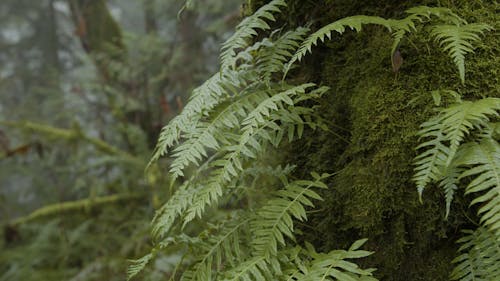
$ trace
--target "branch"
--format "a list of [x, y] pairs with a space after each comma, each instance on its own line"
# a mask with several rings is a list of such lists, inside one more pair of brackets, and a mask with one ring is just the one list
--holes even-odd
[[15, 121], [0, 121], [0, 125], [19, 128], [39, 132], [49, 136], [70, 141], [81, 139], [86, 141], [94, 146], [99, 150], [107, 154], [114, 155], [121, 157], [127, 162], [143, 167], [145, 164], [144, 160], [116, 147], [109, 144], [101, 139], [90, 137], [82, 132], [78, 126], [73, 129], [63, 129], [28, 121], [17, 122]]
[[21, 224], [27, 223], [48, 216], [65, 214], [73, 212], [82, 212], [98, 206], [113, 204], [121, 202], [141, 199], [145, 197], [145, 193], [137, 193], [133, 194], [119, 194], [113, 195], [94, 198], [89, 198], [75, 201], [71, 201], [53, 204], [42, 207], [34, 211], [30, 214], [26, 216], [18, 218], [9, 223], [10, 226], [17, 226]]

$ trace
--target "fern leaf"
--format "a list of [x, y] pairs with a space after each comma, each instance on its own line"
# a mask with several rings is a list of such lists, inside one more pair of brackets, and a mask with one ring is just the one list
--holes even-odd
[[178, 143], [181, 137], [181, 133], [191, 128], [196, 124], [196, 120], [200, 118], [202, 110], [208, 110], [215, 107], [219, 102], [218, 97], [228, 94], [225, 88], [221, 85], [222, 81], [221, 74], [217, 73], [210, 78], [202, 85], [193, 91], [193, 95], [181, 113], [175, 117], [161, 130], [159, 138], [152, 157], [148, 166], [155, 162], [161, 157], [166, 155], [171, 147]]
[[497, 232], [500, 238], [500, 145], [494, 139], [484, 139], [479, 143], [470, 143], [463, 148], [465, 154], [461, 162], [462, 165], [474, 166], [462, 173], [461, 178], [472, 176], [475, 177], [466, 188], [466, 194], [479, 194], [470, 204], [482, 204], [478, 212], [481, 216], [481, 222], [492, 230]]
[[310, 29], [306, 28], [300, 27], [292, 31], [289, 31], [272, 42], [270, 46], [265, 47], [258, 55], [257, 65], [261, 71], [265, 81], [269, 81], [273, 73], [283, 73], [285, 70], [285, 65], [290, 59], [303, 41]]
[[398, 20], [389, 20], [390, 24], [394, 31], [392, 35], [394, 40], [391, 49], [391, 54], [394, 54], [399, 46], [401, 41], [406, 34], [416, 30], [416, 23], [422, 23], [426, 20], [430, 20], [434, 16], [442, 20], [447, 23], [460, 24], [466, 23], [465, 21], [451, 11], [450, 9], [441, 7], [435, 7], [419, 6], [408, 9], [404, 12], [408, 14], [408, 17]]
[[445, 196], [446, 209], [445, 218], [447, 218], [450, 212], [451, 204], [453, 200], [455, 192], [458, 189], [459, 179], [460, 176], [463, 171], [464, 170], [453, 163], [452, 164], [444, 168], [443, 172], [443, 176], [439, 184], [440, 187], [444, 190]]
[[293, 240], [293, 219], [297, 219], [304, 222], [307, 218], [305, 207], [313, 207], [312, 199], [321, 200], [321, 198], [316, 192], [312, 190], [313, 187], [322, 188], [328, 188], [321, 180], [328, 175], [325, 175], [313, 181], [296, 181], [289, 184], [282, 190], [279, 191], [276, 198], [271, 200], [257, 212], [257, 218], [251, 222], [251, 229], [255, 230], [253, 246], [255, 250], [256, 255], [261, 255], [269, 258], [277, 254], [277, 250], [279, 245], [285, 246], [285, 236]]
[[415, 172], [413, 179], [416, 183], [420, 199], [425, 188], [429, 183], [437, 181], [442, 178], [442, 173], [441, 169], [444, 165], [450, 150], [444, 143], [445, 139], [443, 133], [444, 127], [439, 123], [439, 118], [435, 117], [430, 120], [422, 124], [423, 129], [418, 132], [421, 137], [430, 139], [419, 145], [416, 149], [421, 149], [425, 148], [425, 151], [417, 156], [414, 163], [415, 167]]
[[242, 254], [239, 245], [241, 242], [239, 234], [249, 221], [249, 219], [245, 219], [238, 223], [230, 225], [223, 230], [221, 234], [217, 235], [209, 235], [209, 241], [202, 244], [202, 248], [204, 248], [204, 253], [196, 264], [191, 269], [183, 273], [183, 280], [197, 280], [201, 281], [212, 280], [214, 275], [213, 268], [220, 268], [228, 263], [232, 265], [239, 261]]
[[467, 101], [448, 107], [442, 111], [443, 115], [440, 121], [444, 128], [445, 139], [450, 142], [450, 153], [446, 162], [446, 166], [450, 164], [459, 146], [464, 140], [465, 136], [469, 134], [471, 129], [475, 127], [485, 127], [490, 119], [490, 117], [494, 117], [499, 116], [500, 106], [500, 98], [485, 98], [480, 100], [472, 102], [471, 101]]
[[458, 243], [462, 244], [459, 250], [460, 255], [452, 261], [456, 265], [451, 274], [451, 280], [497, 280], [500, 275], [500, 241], [497, 236], [484, 227], [480, 227], [474, 231], [468, 230], [462, 231], [467, 235], [457, 241]]
[[473, 128], [487, 126], [490, 117], [498, 116], [498, 112], [500, 109], [500, 99], [496, 98], [486, 98], [474, 102], [468, 101], [456, 104], [445, 109], [437, 116], [422, 124], [422, 128], [418, 134], [427, 141], [419, 145], [417, 149], [425, 148], [425, 151], [415, 158], [415, 174], [413, 179], [417, 184], [419, 195], [421, 195], [426, 186], [431, 182], [437, 182], [447, 175], [444, 172], [450, 165], [453, 160], [460, 145]]
[[443, 47], [444, 51], [447, 51], [457, 67], [459, 72], [460, 78], [463, 84], [465, 81], [465, 55], [468, 53], [472, 53], [474, 49], [473, 43], [479, 41], [480, 41], [480, 35], [487, 31], [492, 30], [492, 27], [486, 24], [472, 23], [473, 24], [455, 25], [442, 24], [434, 26], [432, 34], [439, 43]]
[[270, 143], [272, 139], [269, 133], [270, 130], [280, 130], [276, 120], [272, 120], [272, 116], [281, 116], [277, 115], [270, 116], [272, 112], [281, 111], [285, 111], [284, 104], [293, 105], [292, 97], [304, 94], [306, 90], [314, 85], [310, 83], [297, 86], [291, 88], [273, 95], [272, 92], [266, 92], [269, 96], [258, 104], [241, 123], [242, 127], [237, 144], [226, 146], [225, 149], [226, 155], [213, 163], [212, 167], [215, 168], [201, 190], [197, 193], [191, 206], [187, 211], [187, 215], [184, 219], [184, 225], [196, 217], [201, 217], [206, 207], [215, 204], [224, 193], [224, 186], [241, 173], [243, 169], [242, 163], [244, 159], [256, 158], [256, 149], [260, 149], [261, 145], [257, 139]]
[[257, 35], [257, 30], [267, 30], [271, 27], [267, 24], [266, 20], [271, 21], [276, 21], [272, 13], [280, 13], [280, 8], [286, 6], [286, 2], [283, 0], [273, 0], [260, 8], [252, 15], [244, 19], [236, 28], [236, 32], [227, 40], [223, 43], [220, 57], [221, 63], [221, 69], [224, 69], [232, 65], [231, 58], [235, 58], [237, 49], [243, 49], [247, 46], [249, 39]]
[[312, 52], [312, 47], [318, 44], [318, 41], [324, 42], [326, 38], [327, 39], [331, 40], [333, 31], [342, 34], [345, 32], [346, 28], [350, 28], [356, 32], [360, 32], [362, 28], [362, 25], [369, 24], [374, 24], [381, 25], [391, 30], [391, 26], [389, 21], [383, 18], [374, 16], [368, 16], [361, 15], [357, 16], [354, 16], [343, 18], [325, 26], [320, 29], [309, 36], [301, 45], [298, 50], [291, 59], [288, 63], [285, 71], [285, 75], [289, 71], [291, 67], [296, 61], [300, 61], [303, 57]]
[[186, 183], [177, 190], [173, 195], [156, 213], [153, 219], [152, 225], [152, 235], [157, 241], [168, 234], [176, 219], [183, 214], [185, 210], [189, 207], [194, 197], [197, 188], [187, 188], [188, 184]]
[[253, 107], [263, 100], [268, 97], [266, 91], [253, 90], [253, 92], [244, 93], [225, 105], [219, 110], [215, 112], [211, 112], [211, 119], [207, 121], [201, 121], [196, 124], [196, 128], [189, 134], [187, 141], [175, 148], [172, 155], [174, 159], [170, 167], [170, 172], [174, 181], [178, 176], [184, 176], [183, 170], [190, 164], [196, 164], [207, 156], [207, 149], [217, 150], [221, 148], [221, 142], [226, 144], [230, 142], [227, 138], [226, 134], [227, 132], [240, 126], [240, 120], [244, 118]]
[[127, 269], [127, 281], [131, 280], [133, 278], [143, 270], [147, 265], [153, 257], [153, 253], [150, 253], [137, 260], [129, 260], [130, 264]]
[[240, 264], [235, 268], [227, 272], [225, 277], [221, 280], [226, 281], [237, 281], [244, 280], [242, 281], [253, 280], [269, 280], [273, 276], [264, 257], [255, 257]]
[[307, 248], [307, 257], [311, 257], [311, 260], [306, 262], [303, 261], [303, 265], [299, 267], [299, 270], [290, 275], [287, 280], [307, 281], [326, 280], [332, 280], [353, 281], [363, 280], [370, 281], [378, 280], [372, 277], [373, 269], [362, 269], [355, 263], [348, 261], [350, 259], [356, 259], [366, 257], [372, 254], [372, 252], [358, 249], [366, 242], [366, 239], [356, 241], [348, 250], [335, 250], [328, 253], [317, 253], [311, 244], [306, 244]]

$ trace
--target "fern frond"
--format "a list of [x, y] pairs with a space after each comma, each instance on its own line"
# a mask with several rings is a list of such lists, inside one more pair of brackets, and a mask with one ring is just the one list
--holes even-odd
[[172, 157], [175, 158], [170, 166], [170, 172], [174, 181], [178, 176], [184, 176], [183, 170], [190, 164], [198, 165], [198, 162], [207, 156], [207, 149], [217, 150], [221, 148], [221, 143], [226, 144], [230, 142], [225, 133], [240, 126], [241, 120], [260, 102], [268, 97], [267, 91], [257, 90], [251, 92], [244, 93], [234, 99], [219, 110], [212, 113], [209, 120], [205, 121], [199, 121], [196, 126], [189, 135], [186, 141], [174, 149]]
[[293, 218], [304, 222], [307, 218], [305, 207], [313, 207], [312, 199], [321, 200], [321, 197], [311, 188], [327, 188], [327, 186], [321, 181], [330, 175], [327, 174], [316, 177], [315, 181], [309, 181], [301, 180], [290, 183], [282, 190], [278, 191], [276, 198], [272, 199], [257, 212], [257, 218], [251, 222], [251, 229], [254, 230], [253, 241], [253, 247], [256, 255], [268, 258], [277, 254], [277, 250], [279, 245], [285, 246], [285, 236], [294, 240], [293, 229]]
[[362, 25], [370, 24], [374, 24], [381, 25], [391, 30], [390, 21], [380, 17], [359, 15], [360, 16], [354, 16], [343, 18], [325, 26], [320, 29], [309, 36], [301, 45], [298, 50], [291, 59], [288, 63], [285, 71], [285, 75], [289, 71], [291, 67], [296, 61], [300, 61], [303, 57], [312, 52], [312, 47], [318, 44], [318, 41], [324, 42], [327, 37], [330, 41], [332, 37], [332, 32], [336, 32], [340, 34], [343, 34], [347, 28], [360, 32], [362, 28]]
[[238, 140], [235, 145], [229, 145], [224, 148], [226, 155], [214, 162], [212, 166], [214, 170], [211, 174], [203, 187], [196, 195], [184, 219], [184, 225], [196, 217], [201, 217], [206, 207], [215, 204], [224, 193], [224, 186], [239, 175], [243, 169], [242, 162], [246, 159], [254, 159], [261, 146], [259, 140], [266, 142], [272, 141], [269, 131], [274, 130], [282, 130], [276, 121], [287, 121], [282, 119], [273, 120], [273, 117], [282, 115], [271, 115], [271, 113], [277, 111], [286, 112], [285, 104], [290, 105], [294, 105], [293, 97], [304, 94], [306, 90], [315, 85], [310, 83], [293, 87], [281, 92], [274, 94], [270, 91], [265, 92], [268, 96], [255, 107], [241, 123], [242, 127]]
[[276, 40], [272, 41], [270, 45], [265, 47], [258, 55], [256, 64], [259, 68], [265, 81], [269, 81], [273, 73], [283, 73], [285, 70], [285, 65], [290, 59], [303, 41], [309, 31], [309, 28], [300, 27], [296, 29], [287, 32]]
[[210, 78], [198, 88], [193, 91], [193, 95], [181, 113], [180, 113], [169, 122], [161, 131], [152, 157], [148, 166], [155, 162], [161, 157], [166, 155], [171, 147], [178, 143], [181, 137], [181, 133], [193, 127], [197, 119], [201, 118], [201, 112], [215, 107], [219, 102], [218, 96], [228, 95], [226, 90], [222, 85], [222, 78], [220, 73], [217, 73]]
[[439, 184], [439, 185], [443, 190], [445, 194], [445, 198], [446, 208], [445, 218], [447, 218], [450, 212], [451, 204], [453, 200], [455, 192], [458, 188], [460, 174], [463, 172], [463, 169], [457, 166], [457, 165], [453, 163], [443, 169], [443, 176]]
[[401, 41], [406, 34], [416, 30], [416, 23], [422, 23], [427, 20], [431, 20], [432, 16], [434, 16], [439, 19], [440, 19], [446, 23], [461, 24], [467, 23], [457, 15], [453, 13], [450, 9], [442, 7], [437, 7], [419, 6], [408, 9], [404, 12], [408, 14], [408, 17], [398, 20], [389, 20], [394, 31], [392, 35], [393, 37], [393, 44], [391, 48], [391, 55], [395, 52], [399, 46]]
[[495, 232], [500, 238], [500, 147], [499, 143], [492, 139], [484, 139], [479, 143], [470, 143], [463, 147], [463, 151], [464, 155], [460, 164], [470, 166], [471, 168], [462, 173], [461, 178], [472, 176], [475, 177], [466, 188], [466, 194], [479, 194], [470, 204], [482, 204], [478, 212], [481, 217], [481, 222]]
[[260, 280], [271, 280], [273, 275], [267, 262], [264, 257], [255, 257], [241, 263], [236, 267], [226, 272], [226, 276], [221, 280], [225, 281], [235, 281]]
[[464, 24], [467, 22], [457, 15], [458, 14], [453, 13], [451, 9], [443, 7], [436, 7], [420, 6], [412, 7], [404, 12], [410, 15], [417, 17], [422, 21], [422, 17], [423, 18], [431, 19], [431, 16], [435, 16], [443, 21], [448, 22], [455, 24]]
[[500, 99], [496, 98], [487, 98], [472, 102], [467, 101], [453, 105], [441, 111], [439, 115], [422, 124], [422, 128], [418, 133], [420, 137], [428, 140], [421, 144], [416, 149], [426, 148], [424, 152], [418, 155], [415, 159], [415, 174], [413, 179], [417, 184], [419, 195], [421, 195], [426, 186], [431, 182], [436, 182], [447, 176], [444, 172], [453, 160], [460, 145], [473, 128], [482, 127], [486, 127], [490, 118], [497, 116], [500, 109]]
[[371, 276], [374, 269], [362, 269], [356, 264], [346, 260], [351, 259], [356, 259], [366, 257], [372, 254], [372, 252], [358, 249], [366, 242], [366, 238], [355, 242], [353, 244], [348, 250], [334, 250], [328, 253], [317, 253], [312, 245], [307, 243], [306, 257], [311, 261], [301, 261], [302, 266], [298, 266], [298, 270], [289, 276], [287, 280], [307, 281], [326, 280], [343, 280], [348, 281], [359, 280], [374, 281], [378, 280]]
[[244, 49], [248, 44], [249, 39], [257, 35], [257, 30], [267, 30], [271, 28], [266, 21], [275, 21], [273, 14], [281, 12], [281, 7], [286, 7], [286, 1], [282, 0], [273, 0], [260, 8], [252, 15], [246, 18], [236, 27], [236, 31], [222, 46], [220, 58], [221, 62], [221, 69], [224, 69], [232, 65], [231, 59], [235, 57], [237, 49]]
[[465, 136], [469, 134], [471, 129], [475, 127], [485, 127], [490, 119], [490, 117], [494, 117], [499, 116], [500, 106], [500, 98], [485, 98], [474, 102], [466, 101], [454, 105], [447, 108], [442, 111], [442, 116], [440, 121], [444, 129], [445, 139], [450, 142], [450, 153], [446, 162], [446, 166], [450, 164], [459, 146], [464, 140]]
[[425, 188], [429, 183], [438, 181], [442, 176], [441, 169], [444, 165], [448, 155], [450, 154], [450, 149], [444, 144], [445, 140], [443, 133], [444, 129], [438, 117], [434, 117], [421, 125], [422, 129], [418, 133], [421, 137], [430, 139], [418, 145], [416, 149], [425, 149], [425, 152], [419, 154], [415, 159], [414, 165], [416, 165], [414, 175], [412, 179], [416, 182], [420, 199]]
[[484, 227], [480, 227], [474, 231], [470, 230], [462, 231], [467, 235], [457, 241], [458, 243], [462, 244], [459, 250], [460, 255], [452, 261], [456, 265], [451, 274], [451, 280], [497, 280], [500, 275], [500, 241], [497, 235], [494, 234]]
[[129, 260], [130, 264], [127, 269], [127, 281], [131, 280], [133, 278], [142, 271], [153, 258], [153, 253], [150, 253], [137, 260]]
[[465, 55], [468, 53], [472, 53], [474, 49], [473, 43], [479, 41], [480, 41], [480, 35], [487, 31], [492, 30], [492, 27], [486, 24], [472, 23], [473, 24], [455, 25], [442, 24], [434, 26], [433, 29], [432, 34], [439, 43], [443, 47], [444, 51], [447, 51], [457, 67], [459, 71], [460, 78], [463, 84], [465, 81]]
[[186, 209], [190, 206], [196, 193], [197, 188], [188, 188], [188, 184], [186, 183], [181, 186], [163, 206], [158, 210], [156, 212], [152, 222], [152, 236], [156, 239], [154, 240], [158, 240], [165, 236], [170, 230], [174, 223], [177, 218], [183, 214]]
[[182, 278], [184, 280], [202, 281], [211, 280], [217, 272], [213, 272], [213, 269], [218, 269], [225, 266], [228, 264], [232, 265], [241, 260], [242, 253], [240, 247], [241, 240], [240, 239], [240, 233], [248, 223], [249, 219], [246, 219], [239, 222], [228, 225], [219, 235], [210, 235], [208, 240], [200, 245], [203, 250], [198, 262], [189, 270], [184, 272]]

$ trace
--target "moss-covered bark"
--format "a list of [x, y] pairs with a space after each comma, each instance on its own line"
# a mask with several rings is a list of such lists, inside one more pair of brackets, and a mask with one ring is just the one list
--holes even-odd
[[[298, 165], [296, 177], [303, 177], [310, 171], [337, 173], [330, 183], [331, 189], [324, 194], [326, 200], [319, 205], [321, 212], [312, 214], [303, 238], [312, 242], [323, 250], [346, 247], [357, 238], [369, 238], [368, 248], [376, 253], [365, 263], [378, 269], [376, 276], [382, 280], [447, 280], [452, 267], [450, 263], [456, 253], [455, 241], [460, 235], [460, 229], [469, 226], [475, 218], [473, 212], [466, 214], [467, 206], [463, 198], [455, 198], [449, 219], [444, 219], [444, 198], [439, 188], [429, 188], [424, 194], [424, 204], [419, 204], [415, 185], [412, 181], [412, 163], [418, 139], [415, 134], [420, 124], [431, 115], [434, 104], [430, 91], [444, 89], [457, 90], [465, 97], [499, 96], [498, 72], [499, 68], [498, 37], [493, 33], [487, 34], [477, 52], [466, 57], [466, 84], [462, 85], [452, 61], [429, 37], [427, 32], [421, 32], [404, 40], [400, 48], [404, 62], [397, 76], [392, 72], [390, 56], [391, 38], [387, 31], [377, 27], [366, 27], [361, 34], [348, 33], [314, 49], [312, 56], [308, 57], [296, 75], [331, 87], [331, 92], [323, 98], [320, 109], [334, 133], [324, 132], [307, 132], [303, 140], [287, 147], [288, 161]], [[401, 18], [405, 9], [418, 5], [447, 6], [470, 22], [485, 22], [498, 28], [498, 5], [493, 1], [357, 1], [345, 0], [301, 1], [289, 1], [289, 13], [282, 20], [293, 26], [313, 20], [316, 28], [343, 17], [358, 14], [378, 15], [384, 17]], [[335, 136], [342, 135], [346, 140]]]

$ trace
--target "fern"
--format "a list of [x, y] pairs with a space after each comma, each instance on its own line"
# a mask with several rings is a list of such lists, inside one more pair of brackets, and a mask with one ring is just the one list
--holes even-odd
[[474, 199], [471, 204], [482, 204], [478, 212], [481, 216], [481, 222], [488, 227], [500, 237], [500, 145], [493, 139], [487, 138], [478, 143], [470, 143], [463, 147], [463, 151], [464, 155], [461, 159], [460, 164], [468, 166], [473, 168], [468, 169], [461, 174], [460, 178], [468, 177], [472, 176], [475, 177], [466, 188], [466, 194], [480, 194]]
[[472, 53], [474, 49], [473, 42], [480, 41], [480, 35], [487, 31], [492, 30], [492, 27], [486, 24], [472, 23], [473, 24], [455, 25], [443, 24], [434, 26], [433, 29], [432, 34], [440, 44], [444, 50], [448, 52], [458, 69], [461, 81], [465, 83], [465, 55], [468, 53]]
[[366, 257], [372, 254], [372, 252], [361, 250], [358, 249], [366, 242], [366, 239], [355, 241], [348, 250], [334, 250], [328, 253], [317, 253], [311, 244], [307, 244], [307, 251], [302, 250], [307, 253], [308, 261], [300, 260], [301, 265], [298, 270], [291, 274], [286, 280], [308, 281], [325, 280], [344, 280], [349, 281], [354, 280], [371, 281], [378, 280], [372, 277], [373, 269], [361, 269], [358, 265], [346, 260], [349, 259], [356, 259]]
[[153, 253], [150, 253], [137, 260], [130, 260], [130, 264], [127, 269], [127, 281], [132, 279], [133, 278], [142, 271], [153, 258]]
[[239, 222], [230, 224], [218, 235], [209, 237], [208, 241], [202, 242], [197, 246], [203, 249], [203, 253], [200, 257], [199, 261], [194, 264], [191, 269], [184, 272], [183, 274], [183, 278], [189, 280], [198, 280], [203, 281], [208, 280], [212, 280], [212, 276], [216, 274], [213, 270], [213, 268], [217, 269], [223, 267], [226, 262], [233, 266], [237, 261], [241, 261], [242, 252], [240, 248], [240, 244], [241, 242], [239, 237], [240, 233], [248, 223], [249, 219], [246, 219]]
[[426, 21], [431, 20], [433, 16], [447, 23], [460, 24], [467, 23], [457, 15], [453, 13], [450, 9], [442, 7], [437, 7], [417, 6], [409, 9], [405, 11], [408, 15], [406, 18], [398, 20], [391, 20], [391, 26], [394, 31], [392, 35], [393, 37], [393, 44], [391, 50], [391, 54], [395, 53], [405, 35], [414, 31], [416, 31], [416, 23], [422, 23]]
[[462, 231], [467, 235], [457, 241], [463, 245], [459, 249], [460, 255], [452, 261], [456, 264], [456, 266], [450, 276], [452, 280], [497, 280], [500, 275], [500, 246], [500, 240], [498, 239], [498, 235], [495, 235], [485, 228], [480, 227], [474, 231], [468, 230]]
[[345, 32], [346, 28], [350, 28], [355, 31], [360, 32], [362, 28], [362, 25], [371, 24], [376, 24], [381, 25], [389, 29], [391, 28], [389, 21], [380, 17], [372, 16], [365, 16], [362, 15], [358, 16], [354, 16], [348, 17], [341, 19], [323, 27], [309, 36], [301, 45], [297, 51], [290, 60], [286, 66], [284, 77], [290, 69], [293, 64], [297, 61], [301, 61], [303, 57], [312, 52], [312, 47], [318, 44], [318, 41], [324, 42], [326, 38], [331, 39], [332, 37], [332, 32], [336, 32], [342, 34]]
[[490, 117], [497, 116], [500, 109], [500, 99], [496, 98], [486, 98], [474, 102], [466, 101], [449, 107], [441, 111], [439, 115], [422, 124], [422, 128], [418, 134], [427, 141], [419, 145], [417, 149], [425, 148], [425, 151], [417, 156], [415, 164], [416, 165], [415, 172], [413, 179], [417, 184], [418, 189], [420, 196], [428, 184], [433, 181], [438, 181], [442, 179], [444, 175], [443, 170], [451, 164], [460, 145], [473, 128], [478, 127], [486, 127]]
[[251, 228], [256, 230], [253, 236], [253, 247], [255, 255], [263, 256], [267, 258], [277, 255], [277, 250], [279, 245], [285, 246], [285, 238], [294, 239], [293, 230], [293, 219], [303, 221], [307, 218], [306, 214], [305, 207], [315, 207], [310, 199], [322, 200], [316, 192], [312, 190], [313, 187], [322, 188], [328, 187], [320, 181], [329, 176], [327, 173], [321, 176], [314, 174], [316, 181], [296, 181], [288, 184], [284, 190], [280, 190], [275, 198], [269, 201], [261, 210], [257, 211], [257, 219], [252, 221]]
[[[323, 181], [329, 174], [313, 174], [313, 181], [301, 180], [291, 181], [284, 170], [266, 172], [266, 176], [276, 177], [270, 186], [259, 187], [254, 183], [262, 183], [263, 170], [259, 165], [272, 148], [301, 137], [306, 126], [314, 129], [325, 126], [315, 112], [314, 102], [329, 90], [311, 83], [294, 84], [284, 80], [291, 66], [312, 51], [312, 47], [331, 38], [334, 31], [341, 35], [349, 28], [359, 32], [365, 24], [381, 25], [393, 33], [395, 42], [392, 52], [396, 50], [405, 34], [415, 31], [417, 24], [436, 18], [440, 20], [440, 25], [435, 25], [432, 35], [445, 44], [458, 39], [471, 44], [478, 39], [476, 35], [459, 35], [455, 37], [447, 31], [438, 32], [440, 27], [448, 25], [470, 26], [448, 9], [442, 8], [417, 7], [407, 10], [408, 16], [400, 20], [388, 19], [372, 16], [352, 16], [334, 22], [305, 37], [310, 29], [300, 27], [290, 31], [272, 30], [269, 24], [286, 4], [284, 0], [274, 0], [263, 6], [253, 15], [243, 20], [234, 34], [222, 46], [220, 71], [195, 90], [183, 112], [163, 128], [152, 161], [169, 153], [172, 159], [169, 170], [172, 187], [183, 177], [187, 179], [174, 192], [169, 201], [159, 209], [153, 221], [153, 237], [160, 247], [188, 245], [186, 262], [178, 265], [183, 268], [180, 280], [375, 280], [372, 276], [373, 269], [361, 269], [351, 260], [368, 256], [371, 252], [359, 250], [365, 240], [356, 241], [349, 250], [335, 250], [328, 253], [317, 253], [308, 243], [303, 250], [295, 241], [294, 221], [306, 221], [308, 208], [314, 207], [313, 200], [322, 200], [314, 188], [327, 188]], [[416, 158], [415, 177], [420, 196], [428, 183], [437, 182], [445, 192], [448, 215], [454, 195], [464, 177], [476, 176], [467, 189], [470, 194], [489, 190], [476, 202], [487, 203], [480, 212], [486, 217], [482, 222], [491, 229], [496, 229], [498, 212], [490, 183], [492, 163], [469, 159], [471, 146], [463, 144], [476, 133], [492, 136], [491, 119], [498, 116], [499, 100], [490, 98], [473, 102], [460, 102], [446, 109], [424, 124], [419, 134], [426, 141], [417, 148], [424, 152]], [[237, 206], [233, 200], [245, 201], [248, 189], [259, 194], [259, 202], [253, 202], [247, 207]], [[191, 226], [194, 219], [206, 219], [206, 225], [220, 225], [198, 233]], [[130, 273], [137, 274], [151, 258], [146, 257], [131, 266]], [[276, 179], [282, 180], [284, 188], [274, 192]], [[232, 218], [226, 223], [218, 223], [221, 215]], [[172, 242], [169, 238], [178, 234], [187, 236]], [[230, 205], [229, 209], [220, 210], [216, 207], [222, 203]], [[195, 233], [195, 237], [185, 235], [186, 228]], [[486, 26], [481, 31], [470, 30], [474, 34], [485, 31]], [[456, 48], [445, 45], [444, 50]]]
[[249, 39], [250, 39], [258, 34], [257, 30], [268, 30], [270, 27], [265, 20], [274, 21], [275, 19], [272, 13], [275, 12], [280, 12], [280, 7], [286, 6], [286, 2], [283, 0], [274, 0], [260, 8], [252, 15], [244, 19], [236, 28], [236, 32], [223, 44], [220, 57], [221, 61], [221, 69], [224, 69], [234, 64], [236, 62], [231, 58], [235, 58], [237, 49], [244, 49], [248, 44]]

